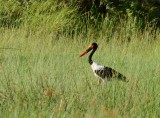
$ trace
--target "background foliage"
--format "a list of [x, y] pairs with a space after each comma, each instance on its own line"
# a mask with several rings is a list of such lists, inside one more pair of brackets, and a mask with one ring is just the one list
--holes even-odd
[[[79, 0], [75, 1], [69, 0], [55, 0], [57, 1], [49, 0], [0, 0], [1, 3], [0, 8], [0, 26], [10, 27], [15, 26], [17, 27], [21, 25], [35, 15], [41, 15], [42, 19], [48, 16], [49, 15], [53, 15], [53, 13], [59, 10], [63, 7], [67, 5], [70, 9], [78, 9], [74, 11], [74, 15], [76, 15], [76, 17], [86, 18], [87, 16], [87, 21], [92, 19], [92, 23], [94, 18], [94, 20], [97, 19], [100, 23], [101, 21], [99, 18], [102, 14], [104, 19], [105, 17], [113, 19], [118, 19], [120, 18], [125, 19], [131, 17], [136, 17], [138, 24], [138, 25], [143, 27], [147, 24], [150, 23], [150, 25], [156, 24], [156, 26], [160, 27], [160, 1], [158, 0], [133, 0], [129, 1], [121, 0], [91, 0]], [[34, 22], [38, 22], [40, 21], [36, 21]]]

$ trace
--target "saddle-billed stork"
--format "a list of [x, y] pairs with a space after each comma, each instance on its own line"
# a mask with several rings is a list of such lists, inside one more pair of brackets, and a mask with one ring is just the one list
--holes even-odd
[[128, 80], [125, 76], [113, 69], [112, 68], [103, 66], [98, 64], [92, 60], [92, 57], [95, 52], [96, 51], [98, 47], [97, 43], [92, 43], [87, 50], [83, 51], [81, 55], [79, 56], [81, 57], [85, 55], [87, 53], [92, 50], [92, 51], [89, 56], [88, 59], [89, 64], [90, 64], [95, 76], [99, 78], [99, 83], [104, 82], [104, 83], [107, 82], [107, 81], [113, 79], [111, 78], [116, 78], [122, 80], [126, 82], [128, 82]]

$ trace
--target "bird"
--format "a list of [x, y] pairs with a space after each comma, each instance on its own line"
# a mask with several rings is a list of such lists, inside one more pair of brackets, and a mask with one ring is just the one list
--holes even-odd
[[92, 57], [95, 52], [96, 51], [98, 47], [97, 43], [93, 42], [89, 47], [89, 48], [84, 51], [80, 54], [80, 57], [84, 56], [86, 54], [92, 50], [92, 51], [89, 56], [88, 59], [88, 61], [95, 76], [99, 78], [99, 83], [106, 83], [108, 81], [114, 79], [112, 78], [116, 78], [125, 82], [126, 82], [130, 81], [126, 78], [127, 77], [123, 75], [110, 67], [105, 66], [98, 64], [92, 60]]

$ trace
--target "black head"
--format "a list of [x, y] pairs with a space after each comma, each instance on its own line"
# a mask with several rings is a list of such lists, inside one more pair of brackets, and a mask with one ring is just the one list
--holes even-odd
[[92, 48], [97, 48], [98, 47], [97, 43], [93, 42], [91, 45], [94, 47]]

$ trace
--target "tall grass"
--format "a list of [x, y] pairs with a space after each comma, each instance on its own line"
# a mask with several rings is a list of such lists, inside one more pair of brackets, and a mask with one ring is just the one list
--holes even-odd
[[[129, 19], [126, 21], [119, 21], [117, 27], [113, 26], [112, 21], [106, 18], [100, 30], [94, 29], [91, 24], [86, 27], [88, 27], [86, 32], [80, 31], [79, 26], [69, 29], [65, 28], [67, 19], [64, 17], [66, 13], [65, 10], [57, 13], [54, 17], [57, 16], [58, 20], [52, 19], [52, 15], [48, 18], [41, 21], [43, 25], [35, 24], [30, 25], [28, 22], [18, 29], [13, 28], [9, 29], [1, 28], [0, 35], [0, 106], [0, 117], [80, 117], [85, 117], [89, 118], [100, 117], [149, 117], [160, 117], [160, 96], [159, 92], [160, 86], [160, 60], [159, 53], [160, 55], [159, 39], [160, 35], [159, 31], [148, 27], [142, 32], [135, 27], [135, 19]], [[109, 66], [126, 75], [130, 79], [129, 83], [124, 83], [120, 81], [111, 81], [104, 85], [99, 85], [98, 80], [93, 74], [87, 61], [87, 55], [83, 58], [79, 58], [79, 54], [92, 42], [96, 42], [99, 44], [99, 48], [93, 58], [97, 62], [104, 65]], [[68, 34], [67, 30], [73, 30], [74, 34]], [[38, 21], [39, 17], [35, 17], [30, 19], [33, 20]], [[59, 26], [55, 22], [59, 22]], [[61, 30], [53, 30], [57, 28]], [[72, 20], [70, 25], [72, 25]]]

